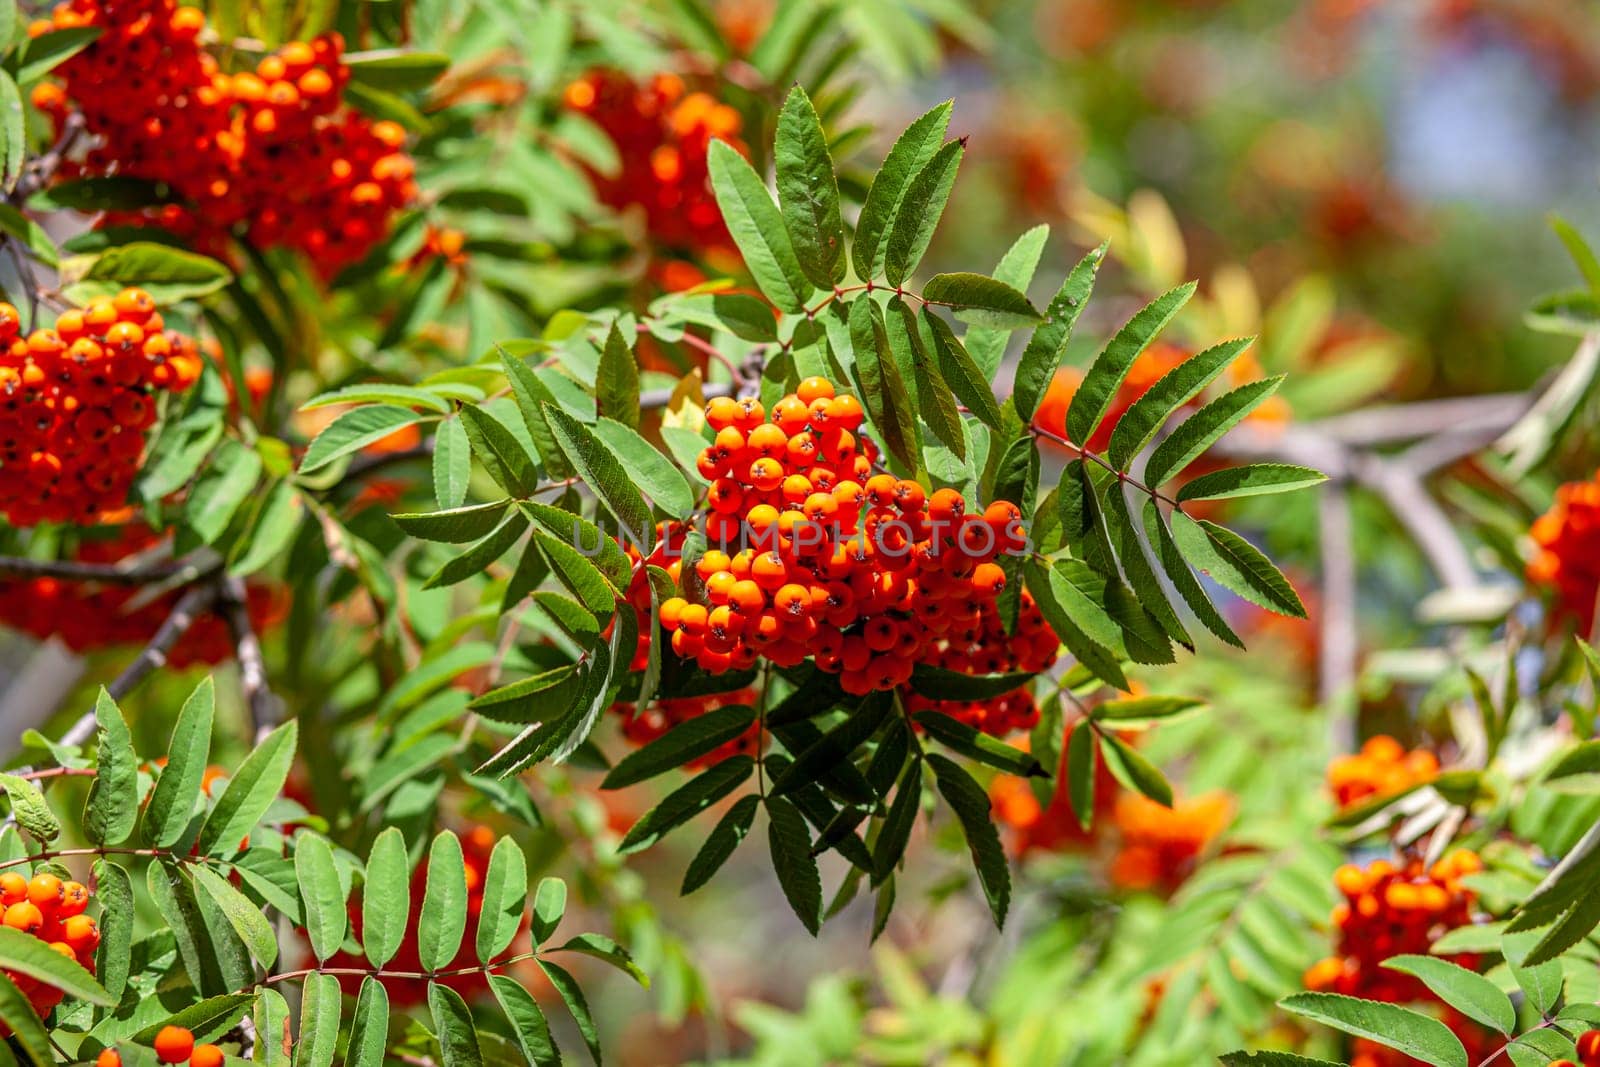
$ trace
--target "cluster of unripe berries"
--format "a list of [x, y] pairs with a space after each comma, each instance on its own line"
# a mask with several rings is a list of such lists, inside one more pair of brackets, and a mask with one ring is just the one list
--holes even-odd
[[[709, 548], [694, 564], [695, 584], [682, 577], [693, 598], [674, 597], [661, 604], [660, 619], [675, 653], [714, 674], [751, 667], [763, 658], [778, 666], [794, 666], [811, 657], [819, 668], [839, 675], [841, 688], [854, 695], [905, 685], [915, 664], [968, 655], [986, 633], [984, 610], [1005, 588], [1005, 571], [993, 561], [1001, 552], [1019, 550], [1026, 542], [1017, 506], [997, 500], [981, 513], [969, 513], [962, 494], [948, 487], [929, 494], [916, 482], [872, 472], [876, 448], [856, 433], [864, 419], [859, 403], [822, 378], [810, 378], [767, 413], [757, 399], [716, 398], [705, 411], [716, 439], [698, 456], [698, 471], [711, 481], [705, 525]], [[1038, 671], [1053, 661], [1059, 642], [1047, 631], [1011, 635], [1013, 647], [995, 660]]]
[[[75, 881], [64, 881], [51, 873], [41, 872], [29, 879], [13, 870], [0, 874], [0, 906], [4, 925], [35, 937], [47, 943], [52, 950], [92, 971], [100, 934], [94, 919], [84, 913], [92, 898], [87, 887]], [[27, 998], [37, 1014], [43, 1018], [63, 999], [64, 991], [28, 975], [7, 970], [5, 974]]]
[[32, 101], [61, 125], [74, 110], [97, 142], [81, 164], [64, 172], [88, 175], [116, 174], [165, 184], [174, 193], [173, 202], [134, 212], [108, 215], [106, 222], [158, 224], [212, 252], [224, 252], [230, 236], [243, 231], [256, 247], [288, 246], [305, 252], [325, 274], [360, 258], [386, 233], [390, 214], [415, 198], [414, 165], [404, 150], [404, 129], [343, 108], [342, 95], [350, 73], [342, 60], [343, 40], [336, 34], [290, 43], [259, 61], [254, 70], [227, 74], [199, 41], [207, 25], [202, 11], [168, 0], [67, 0], [30, 30], [35, 35], [76, 26], [98, 27], [102, 35], [55, 70], [62, 83], [42, 83]]
[[1527, 569], [1529, 581], [1547, 587], [1554, 593], [1554, 614], [1557, 619], [1575, 623], [1580, 633], [1587, 634], [1592, 630], [1600, 597], [1600, 473], [1591, 480], [1564, 484], [1558, 488], [1552, 507], [1534, 522], [1529, 532], [1537, 550]]
[[677, 74], [660, 73], [641, 85], [619, 71], [592, 71], [566, 87], [565, 105], [599, 125], [618, 149], [618, 166], [610, 173], [590, 172], [599, 200], [618, 211], [636, 206], [642, 210], [649, 235], [656, 244], [670, 250], [699, 253], [731, 253], [732, 243], [710, 188], [707, 155], [711, 140], [720, 139], [745, 152], [738, 138], [742, 123], [739, 113], [704, 92], [690, 91]]
[[[1417, 978], [1382, 966], [1383, 961], [1400, 954], [1428, 954], [1433, 943], [1450, 930], [1472, 924], [1475, 895], [1461, 880], [1483, 869], [1481, 859], [1472, 851], [1456, 850], [1427, 868], [1417, 859], [1398, 865], [1380, 859], [1363, 868], [1347, 864], [1335, 873], [1335, 885], [1344, 898], [1331, 915], [1336, 932], [1335, 954], [1314, 964], [1303, 977], [1307, 988], [1398, 1004], [1438, 1004], [1441, 1018], [1465, 1044], [1473, 1062], [1494, 1048], [1491, 1034], [1441, 1003]], [[1359, 1042], [1353, 1063], [1366, 1067], [1389, 1067], [1409, 1062], [1391, 1050], [1369, 1042]], [[1446, 954], [1441, 958], [1473, 970], [1479, 962], [1474, 953]]]
[[[187, 1064], [191, 1067], [221, 1067], [225, 1061], [224, 1053], [217, 1045], [208, 1043], [196, 1044], [194, 1034], [186, 1028], [169, 1025], [163, 1027], [155, 1036], [152, 1045], [159, 1062], [170, 1065]], [[100, 1053], [96, 1061], [96, 1067], [122, 1067], [122, 1058], [115, 1048], [107, 1048]]]
[[141, 289], [126, 289], [112, 298], [94, 299], [85, 308], [62, 311], [53, 328], [36, 328], [24, 336], [16, 307], [0, 302], [0, 510], [12, 525], [27, 526], [42, 522], [94, 523], [102, 513], [124, 504], [144, 450], [146, 430], [157, 418], [157, 393], [186, 391], [198, 378], [202, 365], [194, 340], [166, 327], [152, 297]]
[[1395, 795], [1415, 785], [1430, 781], [1437, 776], [1439, 769], [1437, 757], [1426, 749], [1406, 750], [1394, 737], [1379, 735], [1367, 740], [1358, 753], [1341, 755], [1330, 762], [1326, 773], [1328, 788], [1341, 809], [1355, 806], [1371, 798]]
[[[152, 598], [146, 588], [47, 577], [0, 581], [0, 623], [43, 640], [54, 638], [76, 652], [147, 643], [155, 634], [183, 594], [173, 589]], [[198, 617], [167, 654], [167, 665], [175, 669], [223, 662], [232, 655], [233, 641], [223, 620], [209, 611]], [[115, 563], [157, 547], [163, 536], [141, 523], [131, 522], [116, 527], [110, 537], [80, 541], [72, 558], [85, 563]], [[251, 582], [247, 587], [247, 612], [257, 633], [280, 619], [285, 606], [279, 589]]]

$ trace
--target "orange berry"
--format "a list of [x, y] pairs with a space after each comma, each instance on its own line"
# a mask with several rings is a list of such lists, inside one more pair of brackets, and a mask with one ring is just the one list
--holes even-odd
[[50, 873], [41, 873], [34, 876], [28, 884], [28, 900], [43, 911], [52, 912], [62, 902], [64, 895], [64, 885], [60, 879]]
[[224, 1062], [224, 1055], [219, 1047], [214, 1044], [207, 1043], [198, 1045], [194, 1048], [189, 1061], [191, 1067], [221, 1067]]
[[0, 874], [0, 904], [7, 906], [27, 900], [28, 892], [28, 880], [20, 874], [13, 871]]
[[44, 917], [40, 909], [29, 900], [7, 906], [2, 920], [4, 925], [31, 934], [37, 933], [44, 923]]
[[86, 909], [90, 899], [90, 894], [87, 887], [75, 881], [69, 881], [63, 884], [63, 892], [61, 902], [57, 909], [57, 917], [63, 920], [82, 913]]
[[810, 377], [801, 382], [797, 390], [796, 395], [800, 402], [808, 406], [814, 401], [820, 398], [830, 400], [835, 396], [834, 385], [823, 377]]
[[162, 1028], [154, 1039], [153, 1046], [161, 1062], [169, 1064], [185, 1063], [189, 1060], [195, 1049], [194, 1035], [187, 1029], [170, 1025]]
[[[122, 1061], [119, 1052], [114, 1048], [106, 1048], [101, 1051], [95, 1061], [97, 1067], [121, 1067]], [[179, 9], [183, 10], [196, 10], [194, 9]]]

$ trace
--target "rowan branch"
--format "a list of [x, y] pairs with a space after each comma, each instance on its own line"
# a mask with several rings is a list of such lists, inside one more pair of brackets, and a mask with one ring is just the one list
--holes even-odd
[[270, 688], [260, 643], [249, 617], [246, 587], [240, 578], [227, 578], [221, 583], [218, 595], [218, 604], [231, 636], [242, 689], [253, 727], [254, 741], [258, 744], [283, 720], [283, 702]]
[[195, 565], [192, 561], [165, 559], [134, 561], [125, 560], [114, 563], [90, 563], [61, 560], [41, 560], [22, 557], [0, 556], [0, 578], [31, 578], [46, 577], [72, 581], [96, 582], [101, 584], [134, 586], [159, 583], [182, 574]]

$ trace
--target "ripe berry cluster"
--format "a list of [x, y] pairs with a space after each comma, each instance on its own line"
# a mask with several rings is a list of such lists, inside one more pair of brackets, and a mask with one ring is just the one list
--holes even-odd
[[156, 393], [186, 391], [198, 378], [202, 365], [194, 340], [166, 327], [151, 295], [139, 289], [125, 289], [114, 298], [92, 300], [85, 308], [62, 311], [54, 328], [38, 328], [23, 337], [17, 308], [0, 302], [0, 454], [0, 509], [12, 525], [27, 526], [42, 522], [92, 523], [124, 503], [144, 450], [145, 430], [157, 419]]
[[[43, 640], [54, 638], [76, 652], [149, 642], [182, 595], [176, 589], [153, 598], [139, 588], [39, 577], [24, 580], [0, 581], [0, 623]], [[167, 665], [175, 669], [223, 662], [232, 656], [232, 639], [222, 619], [210, 613], [198, 617], [168, 654]], [[115, 563], [160, 545], [161, 535], [137, 522], [116, 527], [110, 538], [80, 541], [75, 558], [85, 563]], [[283, 613], [282, 596], [271, 586], [252, 584], [247, 587], [247, 611], [258, 633], [276, 622]]]
[[1378, 735], [1367, 740], [1358, 753], [1339, 756], [1329, 763], [1326, 782], [1340, 809], [1348, 808], [1374, 797], [1390, 796], [1418, 784], [1430, 781], [1439, 773], [1438, 761], [1432, 752], [1422, 749], [1408, 751], [1395, 739], [1386, 735]]
[[[1072, 783], [1064, 751], [1053, 778], [1053, 789], [1047, 804], [1041, 804], [1028, 779], [1011, 775], [997, 775], [990, 785], [991, 806], [997, 822], [1008, 828], [1011, 850], [1020, 857], [1035, 852], [1067, 852], [1090, 847], [1108, 827], [1116, 803], [1118, 782], [1097, 750], [1094, 755], [1093, 819], [1089, 828], [1084, 828], [1072, 808], [1070, 799]], [[1068, 723], [1065, 732], [1070, 734], [1073, 724]]]
[[228, 236], [243, 231], [256, 247], [286, 246], [305, 252], [325, 275], [360, 258], [386, 233], [390, 214], [415, 199], [416, 187], [402, 127], [343, 108], [342, 95], [350, 73], [342, 60], [343, 40], [336, 34], [289, 44], [260, 60], [254, 70], [228, 74], [199, 42], [207, 24], [201, 10], [168, 0], [67, 0], [29, 30], [33, 34], [79, 26], [98, 27], [102, 35], [58, 68], [62, 84], [43, 83], [33, 93], [33, 103], [61, 124], [74, 109], [97, 142], [76, 172], [89, 175], [117, 174], [161, 183], [171, 188], [175, 202], [127, 214], [107, 215], [107, 223], [158, 224], [214, 253], [226, 250]]
[[[94, 919], [84, 913], [91, 899], [89, 888], [75, 881], [64, 881], [52, 874], [42, 872], [29, 879], [13, 871], [0, 874], [0, 906], [4, 925], [43, 940], [53, 950], [92, 971], [100, 934]], [[7, 970], [5, 974], [27, 998], [35, 1011], [42, 1019], [65, 997], [62, 990], [28, 975]], [[0, 1036], [10, 1031], [0, 1022]]]
[[[1399, 866], [1380, 859], [1363, 869], [1349, 864], [1335, 872], [1335, 885], [1346, 899], [1332, 913], [1336, 934], [1335, 955], [1315, 963], [1303, 976], [1307, 988], [1393, 1003], [1438, 1005], [1442, 1020], [1462, 1039], [1474, 1062], [1495, 1048], [1489, 1033], [1441, 1003], [1417, 978], [1381, 966], [1384, 960], [1400, 954], [1429, 954], [1432, 944], [1447, 931], [1472, 924], [1475, 895], [1461, 880], [1483, 868], [1479, 857], [1469, 850], [1456, 850], [1426, 869], [1418, 859]], [[1374, 1043], [1359, 1041], [1352, 1067], [1395, 1067], [1410, 1062], [1401, 1055]], [[1471, 970], [1478, 965], [1476, 954], [1462, 953], [1441, 957]]]
[[[706, 552], [693, 567], [700, 589], [693, 600], [675, 596], [661, 605], [660, 616], [676, 654], [715, 674], [753, 666], [761, 657], [778, 666], [794, 666], [811, 656], [819, 668], [838, 675], [845, 692], [860, 695], [907, 684], [915, 664], [962, 656], [985, 634], [983, 608], [1005, 588], [1005, 572], [993, 559], [1026, 543], [1016, 505], [996, 500], [982, 514], [969, 514], [962, 494], [946, 487], [928, 495], [917, 482], [871, 473], [876, 448], [854, 434], [864, 419], [859, 403], [822, 378], [810, 378], [774, 406], [770, 419], [757, 399], [716, 398], [705, 411], [716, 440], [699, 455], [698, 469], [709, 480]], [[1033, 669], [1053, 661], [1056, 643], [1034, 632], [1010, 653]]]
[[[153, 1041], [153, 1048], [160, 1063], [172, 1065], [187, 1064], [191, 1067], [222, 1067], [225, 1061], [224, 1053], [217, 1045], [208, 1043], [196, 1044], [193, 1033], [186, 1028], [169, 1025], [159, 1030]], [[100, 1053], [96, 1061], [96, 1067], [122, 1067], [121, 1055], [113, 1048], [107, 1048]]]
[[656, 75], [642, 86], [618, 71], [592, 71], [566, 87], [566, 106], [599, 125], [615, 144], [620, 161], [612, 174], [591, 173], [599, 199], [618, 211], [637, 205], [643, 212], [648, 233], [656, 244], [677, 251], [731, 253], [732, 243], [710, 188], [707, 155], [711, 140], [722, 139], [743, 152], [745, 148], [738, 138], [742, 123], [739, 113], [704, 92], [690, 92], [681, 77], [666, 73]]
[[1112, 820], [1120, 835], [1120, 845], [1108, 872], [1113, 884], [1123, 889], [1173, 891], [1194, 871], [1207, 847], [1226, 829], [1235, 811], [1232, 798], [1225, 793], [1215, 792], [1176, 802], [1170, 809], [1141, 795], [1124, 791], [1116, 799]]
[[1538, 549], [1527, 569], [1528, 578], [1533, 583], [1551, 588], [1555, 596], [1554, 615], [1559, 619], [1574, 622], [1581, 633], [1589, 633], [1593, 628], [1600, 591], [1600, 474], [1591, 480], [1564, 484], [1558, 488], [1553, 506], [1533, 523], [1529, 533]]
[[[978, 616], [972, 624], [947, 634], [945, 641], [933, 648], [927, 663], [968, 674], [1022, 672], [1035, 673], [1046, 669], [1056, 660], [1060, 641], [1049, 628], [1030, 593], [1022, 591], [1015, 629], [1007, 634], [1000, 611], [992, 598], [978, 601]], [[906, 706], [912, 713], [926, 709], [937, 710], [996, 738], [1032, 728], [1038, 722], [1038, 709], [1032, 692], [1027, 686], [993, 696], [970, 700], [940, 700], [913, 693], [906, 693]]]

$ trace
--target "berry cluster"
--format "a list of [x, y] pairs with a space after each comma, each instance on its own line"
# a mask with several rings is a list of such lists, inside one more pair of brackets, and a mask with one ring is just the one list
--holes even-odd
[[151, 295], [139, 289], [126, 289], [115, 297], [91, 301], [85, 308], [62, 311], [53, 329], [40, 327], [23, 337], [17, 308], [0, 302], [0, 446], [0, 510], [12, 525], [29, 526], [41, 522], [94, 523], [102, 513], [123, 505], [143, 454], [146, 429], [156, 420], [158, 391], [182, 392], [197, 380], [202, 365], [194, 340], [166, 327]]
[[[174, 589], [153, 598], [138, 588], [38, 577], [24, 580], [0, 581], [0, 623], [43, 640], [54, 638], [76, 652], [147, 643], [169, 615], [182, 593]], [[197, 618], [168, 654], [167, 665], [175, 669], [223, 662], [232, 656], [232, 639], [223, 620], [210, 612]], [[142, 524], [130, 523], [117, 527], [109, 538], [79, 542], [76, 561], [91, 563], [114, 563], [159, 546], [163, 537]], [[269, 627], [283, 615], [284, 607], [280, 593], [270, 586], [252, 584], [247, 587], [247, 611], [257, 633]]]
[[[1091, 825], [1085, 830], [1072, 808], [1070, 799], [1071, 779], [1064, 751], [1053, 779], [1053, 790], [1047, 804], [1041, 804], [1029, 780], [1013, 775], [997, 775], [990, 785], [991, 806], [997, 822], [1007, 827], [1012, 851], [1020, 857], [1035, 852], [1067, 852], [1089, 847], [1099, 838], [1113, 814], [1119, 785], [1097, 750], [1094, 755], [1094, 786]], [[1073, 725], [1069, 722], [1066, 731], [1069, 735]]]
[[[695, 599], [671, 598], [661, 605], [660, 618], [676, 654], [713, 674], [752, 667], [761, 657], [780, 667], [797, 665], [810, 656], [819, 668], [839, 675], [843, 690], [858, 695], [905, 685], [916, 662], [931, 663], [977, 644], [985, 631], [982, 605], [1002, 592], [1006, 573], [993, 559], [1026, 543], [1017, 506], [997, 500], [981, 514], [969, 514], [961, 493], [947, 487], [928, 495], [918, 483], [871, 472], [876, 448], [854, 434], [864, 421], [861, 406], [823, 378], [809, 378], [775, 405], [770, 418], [756, 399], [716, 398], [705, 413], [716, 438], [698, 457], [698, 470], [710, 481], [706, 535], [712, 547], [695, 563]], [[1055, 657], [1055, 643], [1034, 632], [1017, 656], [1044, 667]]]
[[[159, 1062], [170, 1065], [187, 1064], [191, 1067], [222, 1067], [225, 1061], [224, 1053], [217, 1045], [208, 1043], [196, 1044], [193, 1032], [180, 1026], [167, 1025], [157, 1032], [152, 1044]], [[96, 1060], [96, 1067], [122, 1067], [122, 1058], [114, 1048], [107, 1048], [100, 1053]]]
[[[932, 647], [926, 663], [967, 674], [986, 674], [1016, 672], [1037, 673], [1053, 665], [1059, 650], [1059, 640], [1048, 626], [1030, 593], [1023, 589], [1016, 627], [1007, 634], [1000, 611], [992, 598], [978, 601], [978, 618], [970, 625], [946, 634], [945, 640]], [[1001, 737], [1033, 727], [1038, 720], [1038, 709], [1030, 688], [1022, 687], [996, 696], [972, 700], [940, 700], [909, 692], [905, 694], [906, 707], [913, 713], [925, 709], [936, 710], [992, 736]]]
[[591, 173], [599, 199], [618, 211], [637, 205], [642, 211], [650, 238], [663, 248], [685, 252], [734, 256], [732, 243], [710, 188], [707, 155], [711, 140], [719, 138], [743, 152], [745, 148], [738, 138], [742, 123], [739, 113], [704, 92], [690, 91], [678, 75], [662, 73], [641, 86], [620, 71], [592, 71], [566, 87], [565, 105], [599, 125], [615, 144], [620, 159], [614, 174]]
[[[1487, 1032], [1441, 1003], [1417, 978], [1381, 966], [1383, 961], [1398, 954], [1428, 954], [1433, 943], [1447, 931], [1473, 923], [1474, 894], [1461, 880], [1483, 868], [1475, 852], [1457, 850], [1426, 869], [1418, 859], [1399, 866], [1380, 859], [1363, 869], [1348, 864], [1335, 873], [1335, 884], [1346, 900], [1334, 909], [1332, 920], [1337, 931], [1335, 954], [1314, 964], [1303, 977], [1307, 988], [1393, 1003], [1438, 1005], [1441, 1019], [1463, 1040], [1474, 1062], [1495, 1048]], [[1358, 1041], [1352, 1067], [1397, 1067], [1412, 1062], [1403, 1055], [1370, 1042]], [[1478, 957], [1468, 953], [1442, 957], [1468, 969], [1477, 967]]]
[[362, 257], [386, 233], [390, 214], [415, 199], [414, 165], [404, 150], [404, 129], [344, 108], [342, 97], [350, 73], [342, 60], [343, 40], [336, 34], [289, 44], [260, 60], [254, 70], [228, 74], [199, 42], [207, 24], [201, 10], [168, 0], [67, 0], [29, 30], [34, 34], [84, 25], [102, 30], [95, 42], [57, 68], [63, 84], [44, 83], [34, 91], [33, 103], [61, 124], [74, 109], [97, 142], [77, 171], [87, 175], [117, 174], [165, 184], [174, 193], [174, 202], [129, 214], [107, 216], [107, 223], [158, 224], [212, 252], [225, 251], [228, 236], [242, 232], [259, 248], [285, 246], [305, 252], [326, 275]]
[[[492, 851], [497, 839], [492, 829], [482, 824], [460, 836], [467, 889], [465, 934], [459, 952], [442, 970], [478, 967], [474, 945], [484, 898], [484, 883]], [[392, 971], [423, 972], [419, 951], [418, 934], [419, 914], [413, 909], [400, 949], [386, 967]], [[412, 1007], [427, 1001], [428, 980], [386, 976], [382, 980], [392, 1002]], [[468, 973], [440, 977], [436, 980], [469, 998], [489, 989], [487, 973], [479, 968]], [[330, 957], [327, 967], [334, 968], [366, 969], [365, 956], [340, 952]], [[413, 900], [421, 900], [426, 890], [428, 865], [425, 860], [412, 874], [411, 895]], [[359, 941], [362, 929], [361, 909], [353, 899], [348, 907], [350, 927]], [[347, 994], [354, 996], [359, 990], [361, 975], [341, 976]], [[521, 922], [525, 927], [528, 921], [525, 914]]]
[[1408, 751], [1395, 739], [1386, 735], [1378, 735], [1367, 740], [1358, 753], [1339, 756], [1329, 763], [1326, 782], [1340, 809], [1352, 807], [1374, 797], [1390, 796], [1416, 785], [1430, 781], [1437, 776], [1439, 769], [1437, 757], [1425, 749]]
[[[75, 881], [64, 881], [52, 874], [40, 872], [30, 879], [12, 870], [0, 875], [0, 904], [4, 925], [43, 940], [53, 950], [92, 971], [100, 934], [94, 919], [84, 913], [91, 899], [89, 888]], [[27, 998], [40, 1018], [46, 1017], [65, 996], [62, 990], [28, 975], [7, 970], [5, 974]], [[10, 1031], [0, 1023], [0, 1036]]]
[[1600, 473], [1593, 479], [1565, 484], [1558, 488], [1553, 506], [1533, 523], [1529, 533], [1538, 550], [1526, 569], [1530, 582], [1552, 589], [1555, 597], [1554, 614], [1556, 618], [1575, 622], [1581, 633], [1587, 634], [1593, 629], [1600, 592]]
[[1122, 792], [1114, 802], [1113, 821], [1120, 835], [1120, 845], [1108, 872], [1113, 884], [1123, 889], [1173, 891], [1194, 871], [1204, 852], [1227, 827], [1233, 817], [1234, 805], [1231, 796], [1218, 792], [1178, 801], [1170, 809], [1137, 793]]

